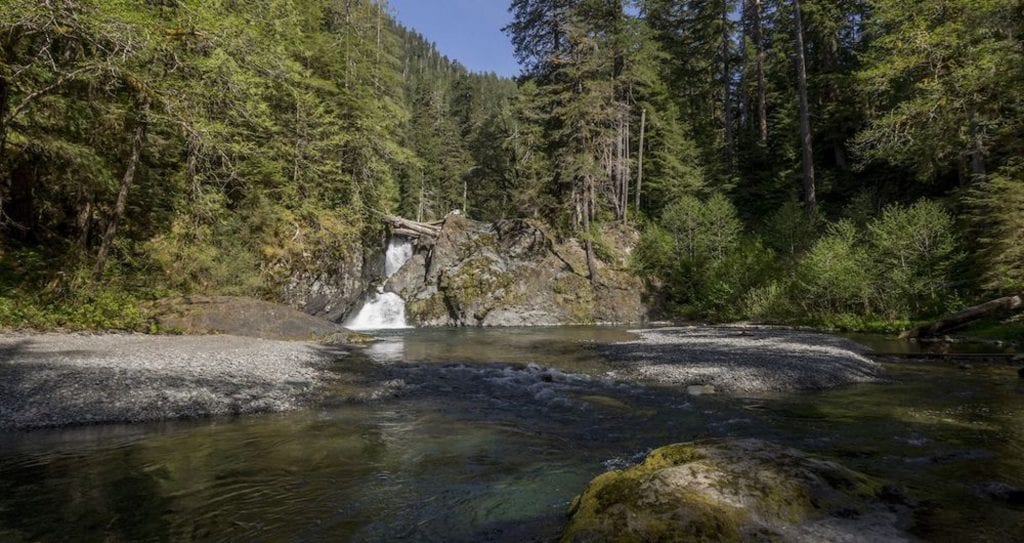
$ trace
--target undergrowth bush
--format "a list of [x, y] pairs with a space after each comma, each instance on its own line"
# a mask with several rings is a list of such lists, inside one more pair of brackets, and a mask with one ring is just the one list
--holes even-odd
[[956, 306], [959, 298], [951, 282], [952, 270], [960, 255], [952, 216], [938, 203], [924, 200], [909, 206], [890, 206], [874, 217], [865, 210], [856, 221], [843, 219], [822, 228], [824, 221], [809, 219], [795, 202], [783, 205], [767, 223], [763, 239], [744, 232], [734, 209], [724, 197], [717, 196], [704, 201], [688, 196], [666, 209], [659, 223], [646, 228], [634, 256], [635, 268], [658, 279], [666, 310], [672, 315], [713, 320], [757, 319], [766, 321], [824, 325], [835, 329], [883, 331], [907, 326], [911, 320], [933, 316]]

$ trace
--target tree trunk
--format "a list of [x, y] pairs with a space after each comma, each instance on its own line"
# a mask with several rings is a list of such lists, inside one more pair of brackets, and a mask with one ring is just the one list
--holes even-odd
[[969, 116], [969, 130], [972, 141], [972, 148], [970, 156], [971, 175], [974, 181], [980, 181], [986, 174], [986, 169], [984, 155], [984, 147], [981, 135], [976, 119], [976, 112], [972, 110]]
[[623, 150], [626, 160], [624, 163], [623, 182], [623, 224], [630, 224], [630, 180], [633, 176], [630, 166], [630, 116], [626, 115], [626, 132], [623, 136]]
[[639, 216], [640, 211], [642, 183], [643, 179], [644, 155], [646, 119], [646, 109], [642, 109], [639, 140], [638, 161], [638, 172], [636, 193], [635, 197], [636, 203], [636, 211]]
[[817, 203], [815, 191], [815, 179], [810, 114], [809, 110], [803, 24], [799, 0], [794, 0], [796, 56], [799, 102], [800, 128], [803, 170], [803, 188], [805, 209], [808, 216], [813, 220], [817, 214]]
[[759, 140], [762, 145], [767, 144], [768, 138], [768, 131], [766, 97], [766, 84], [765, 67], [766, 53], [763, 39], [762, 8], [762, 0], [752, 0], [753, 35], [756, 51], [755, 68], [757, 83], [757, 109], [759, 133]]
[[[588, 194], [586, 198], [586, 202], [583, 217], [584, 242], [588, 268], [589, 278], [592, 283], [596, 283], [597, 279], [596, 263], [591, 236], [591, 227], [592, 197]], [[593, 180], [587, 177], [585, 192], [593, 192]]]
[[8, 115], [9, 105], [9, 86], [5, 77], [0, 76], [0, 171], [2, 171], [5, 157], [5, 149], [7, 130], [7, 124], [5, 121]]
[[373, 71], [373, 80], [375, 93], [379, 96], [381, 89], [379, 80], [381, 51], [381, 37], [382, 25], [383, 5], [387, 0], [378, 0], [377, 5], [376, 36], [375, 61]]
[[92, 208], [93, 201], [91, 199], [86, 202], [83, 210], [78, 217], [79, 237], [78, 242], [79, 254], [85, 256], [91, 230], [93, 209]]
[[411, 232], [428, 237], [436, 237], [439, 233], [441, 229], [439, 225], [409, 220], [401, 217], [389, 215], [384, 215], [384, 221], [390, 225], [393, 229]]
[[899, 337], [904, 338], [912, 338], [933, 337], [973, 321], [991, 314], [1016, 310], [1024, 307], [1024, 301], [1021, 296], [1010, 296], [997, 299], [971, 307], [927, 325], [906, 332]]
[[731, 85], [732, 79], [730, 62], [732, 50], [729, 29], [729, 0], [722, 0], [723, 4], [722, 19], [722, 41], [721, 46], [723, 62], [722, 68], [723, 72], [722, 80], [723, 88], [723, 119], [725, 143], [724, 156], [729, 171], [733, 171], [733, 155], [734, 145], [732, 95]]
[[[7, 126], [5, 120], [8, 114], [9, 102], [9, 87], [6, 79], [0, 74], [0, 183], [6, 175], [6, 155], [5, 151], [7, 130]], [[5, 199], [6, 195], [2, 184], [0, 184], [0, 225], [5, 223], [4, 211], [6, 204]]]
[[142, 147], [144, 143], [147, 128], [148, 104], [143, 104], [140, 112], [131, 146], [131, 154], [121, 183], [112, 217], [108, 221], [107, 228], [102, 237], [93, 274], [94, 283], [99, 283], [102, 279], [111, 244], [114, 240], [119, 223], [123, 217], [125, 211], [128, 194], [134, 181], [136, 170], [140, 159]]

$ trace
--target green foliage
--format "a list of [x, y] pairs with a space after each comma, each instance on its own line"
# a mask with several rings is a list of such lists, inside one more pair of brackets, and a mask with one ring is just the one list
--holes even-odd
[[[1014, 0], [925, 0], [909, 10], [902, 0], [819, 0], [802, 5], [820, 217], [808, 218], [799, 203], [801, 168], [793, 3], [686, 0], [513, 0], [508, 31], [525, 73], [518, 81], [467, 71], [414, 31], [394, 23], [383, 0], [266, 0], [255, 2], [130, 2], [123, 0], [7, 0], [0, 8], [0, 246], [4, 251], [1, 325], [138, 328], [141, 313], [116, 310], [160, 294], [200, 292], [277, 297], [295, 275], [318, 276], [330, 262], [346, 261], [379, 239], [378, 213], [397, 212], [421, 220], [436, 219], [459, 207], [476, 220], [528, 215], [589, 241], [602, 261], [617, 258], [598, 234], [607, 222], [646, 224], [632, 264], [656, 286], [667, 312], [717, 319], [817, 320], [839, 328], [880, 327], [937, 314], [970, 299], [1024, 289], [1024, 58], [1020, 46], [1024, 17]], [[961, 265], [956, 226], [971, 224], [970, 265]], [[103, 247], [111, 250], [107, 275], [99, 282], [88, 276]], [[143, 130], [136, 169], [130, 168], [138, 129]]]
[[52, 300], [39, 297], [0, 296], [0, 328], [50, 330], [54, 329], [69, 330], [97, 330], [151, 331], [149, 321], [142, 306], [143, 302], [134, 296], [115, 290], [103, 290], [95, 292], [79, 294], [67, 299]]
[[880, 217], [868, 225], [870, 248], [877, 270], [877, 282], [878, 308], [889, 318], [912, 315], [938, 314], [947, 308], [950, 289], [950, 272], [958, 258], [953, 218], [937, 203], [930, 201], [920, 201], [909, 207], [891, 206], [885, 209]]
[[793, 295], [799, 308], [810, 315], [823, 315], [849, 313], [863, 314], [868, 312], [874, 292], [870, 257], [853, 224], [848, 221], [841, 221], [830, 226], [826, 234], [814, 244], [798, 263]]
[[0, 251], [0, 328], [49, 330], [53, 329], [82, 330], [103, 329], [133, 331], [145, 331], [149, 329], [149, 321], [144, 306], [144, 300], [138, 295], [128, 293], [119, 279], [108, 286], [97, 288], [82, 287], [88, 282], [88, 270], [84, 269], [79, 273], [59, 274], [51, 280], [40, 282], [46, 276], [42, 271], [53, 265], [54, 255], [28, 250], [6, 252]]
[[764, 233], [766, 244], [782, 257], [792, 261], [807, 250], [816, 240], [820, 223], [809, 218], [801, 205], [794, 201], [789, 200], [768, 218]]
[[738, 245], [743, 228], [734, 206], [722, 194], [716, 194], [704, 202], [692, 196], [684, 197], [664, 211], [661, 221], [662, 227], [671, 234], [674, 244], [674, 248], [683, 260], [696, 262], [721, 260]]
[[974, 210], [972, 218], [980, 241], [979, 261], [983, 264], [983, 275], [984, 287], [996, 293], [1017, 294], [1024, 292], [1024, 160], [1017, 160], [977, 188], [971, 199], [971, 203]]
[[715, 195], [704, 201], [691, 197], [685, 197], [665, 210], [660, 223], [646, 229], [634, 254], [634, 267], [641, 272], [657, 276], [663, 285], [661, 295], [666, 296], [670, 310], [693, 316], [701, 316], [718, 320], [734, 319], [742, 316], [743, 299], [750, 290], [764, 281], [774, 261], [774, 254], [757, 239], [746, 239], [735, 209], [725, 196]]
[[947, 174], [984, 175], [986, 161], [1001, 160], [1000, 154], [988, 151], [999, 139], [1018, 140], [1024, 133], [1019, 112], [1024, 99], [1024, 54], [1020, 47], [1019, 36], [1024, 24], [1017, 0], [925, 0], [911, 10], [901, 0], [873, 0], [869, 26], [876, 38], [867, 52], [867, 66], [857, 74], [862, 94], [870, 97], [870, 126], [857, 136], [857, 145], [867, 159], [887, 161], [907, 167], [921, 179], [930, 181]]
[[[110, 247], [109, 276], [98, 282], [65, 282], [72, 292], [18, 295], [27, 312], [61, 303], [96, 308], [96, 317], [74, 313], [56, 320], [102, 322], [109, 306], [100, 292], [159, 288], [168, 292], [254, 295], [274, 299], [293, 275], [318, 272], [334, 259], [345, 260], [360, 252], [363, 238], [377, 240], [380, 228], [375, 213], [406, 210], [427, 220], [464, 206], [463, 197], [491, 204], [508, 170], [499, 142], [507, 136], [502, 120], [516, 85], [491, 74], [472, 74], [443, 56], [421, 36], [394, 23], [382, 1], [336, 0], [241, 2], [133, 2], [98, 0], [13, 0], [0, 6], [0, 242], [20, 250], [64, 254], [58, 262], [23, 281], [43, 284], [87, 270], [105, 245]], [[130, 168], [135, 129], [145, 123], [137, 167]], [[128, 192], [123, 214], [116, 204], [122, 187]], [[117, 233], [108, 243], [105, 233], [114, 221]]]

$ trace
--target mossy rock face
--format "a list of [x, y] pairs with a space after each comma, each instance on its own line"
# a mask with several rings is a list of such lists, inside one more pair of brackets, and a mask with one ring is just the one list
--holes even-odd
[[442, 325], [448, 322], [449, 314], [444, 295], [440, 293], [435, 293], [428, 297], [420, 299], [415, 299], [408, 301], [406, 305], [407, 315], [413, 322], [419, 325]]
[[501, 269], [499, 261], [487, 256], [475, 256], [462, 262], [460, 266], [445, 273], [441, 276], [438, 289], [446, 296], [448, 306], [450, 306], [461, 324], [480, 324], [494, 308], [508, 304], [512, 298], [511, 287], [513, 283], [512, 274]]
[[[410, 261], [388, 280], [385, 290], [399, 294], [407, 303], [407, 316], [416, 326], [513, 326], [579, 324], [599, 322], [638, 322], [647, 312], [642, 303], [642, 285], [627, 273], [598, 261], [598, 281], [590, 282], [585, 252], [576, 240], [559, 240], [537, 221], [517, 219], [504, 220], [493, 223], [480, 223], [454, 214], [446, 218], [434, 243], [420, 248]], [[626, 254], [624, 249], [615, 248], [618, 253]]]
[[654, 450], [641, 465], [599, 475], [573, 503], [570, 522], [563, 536], [563, 542], [732, 541], [899, 541], [908, 539], [902, 530], [907, 514], [905, 507], [884, 501], [890, 494], [881, 481], [802, 452], [753, 439], [718, 440], [672, 445]]
[[553, 289], [556, 304], [563, 309], [568, 316], [570, 321], [575, 324], [588, 324], [594, 322], [594, 291], [588, 279], [572, 273], [562, 273], [554, 280]]

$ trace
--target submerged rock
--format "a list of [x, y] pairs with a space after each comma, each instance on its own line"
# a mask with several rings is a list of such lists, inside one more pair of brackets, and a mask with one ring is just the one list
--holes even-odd
[[636, 240], [629, 232], [608, 231], [604, 238], [610, 241], [598, 265], [599, 280], [592, 284], [589, 279], [585, 252], [576, 240], [558, 240], [540, 223], [528, 220], [505, 220], [494, 223], [481, 223], [453, 214], [446, 219], [437, 238], [419, 246], [415, 255], [387, 281], [385, 289], [398, 294], [407, 302], [407, 317], [415, 324], [422, 326], [524, 326], [641, 321], [647, 311], [641, 300], [642, 282], [624, 270], [628, 254]]
[[1009, 505], [1019, 507], [1024, 506], [1024, 489], [1019, 488], [1002, 482], [987, 482], [974, 487], [975, 493], [980, 496]]
[[687, 393], [693, 396], [698, 396], [715, 394], [716, 391], [714, 386], [708, 385], [688, 385], [687, 388]]
[[652, 451], [643, 463], [626, 469], [608, 472], [595, 478], [572, 505], [570, 522], [562, 538], [563, 542], [634, 541], [909, 541], [903, 530], [908, 510], [881, 481], [803, 452], [752, 439], [718, 440], [672, 445]]

